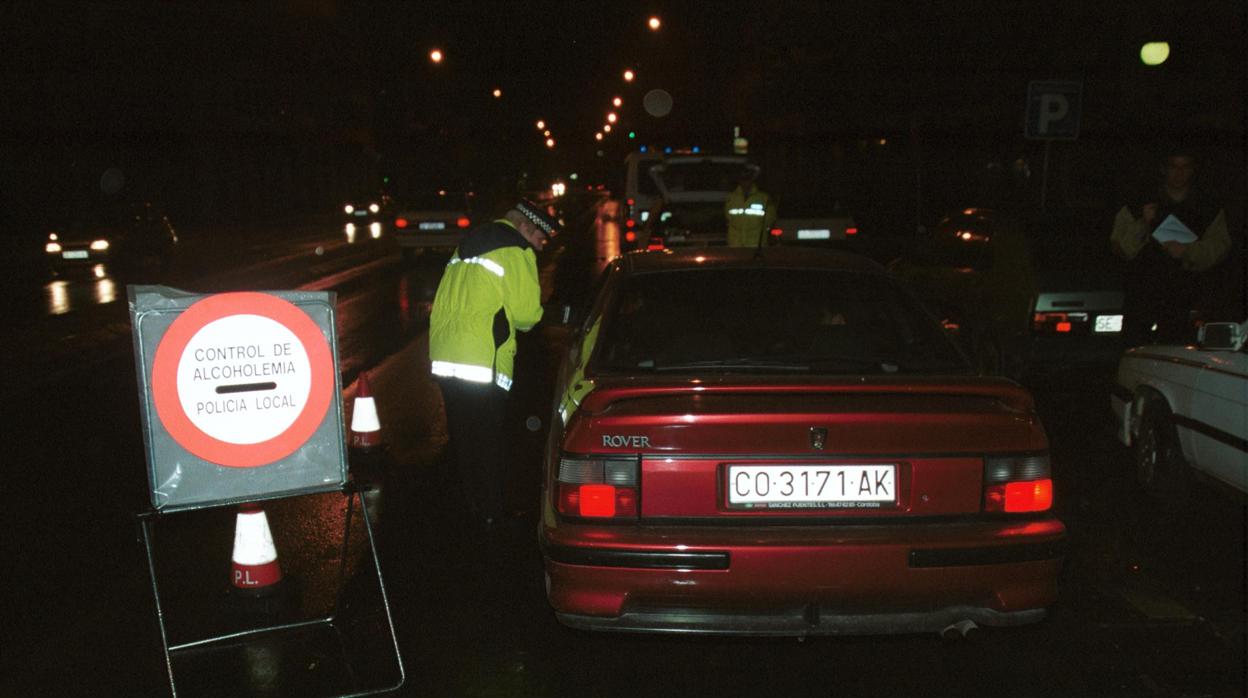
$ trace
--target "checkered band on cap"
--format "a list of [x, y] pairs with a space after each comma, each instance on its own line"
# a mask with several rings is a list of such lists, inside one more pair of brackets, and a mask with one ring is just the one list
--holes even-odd
[[514, 207], [549, 237], [557, 234], [559, 229], [559, 222], [547, 215], [540, 207], [533, 203], [528, 201], [521, 201]]

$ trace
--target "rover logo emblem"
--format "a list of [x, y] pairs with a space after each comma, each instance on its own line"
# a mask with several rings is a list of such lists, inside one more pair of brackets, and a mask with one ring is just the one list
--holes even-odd
[[815, 450], [824, 450], [828, 431], [826, 428], [812, 427], [810, 430], [810, 440], [811, 448]]

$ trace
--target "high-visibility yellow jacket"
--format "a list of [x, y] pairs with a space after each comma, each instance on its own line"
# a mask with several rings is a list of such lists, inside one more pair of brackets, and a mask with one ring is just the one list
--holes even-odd
[[738, 186], [729, 196], [724, 205], [724, 211], [728, 226], [727, 231], [727, 245], [737, 247], [755, 247], [759, 245], [760, 237], [766, 234], [777, 217], [776, 208], [767, 194], [754, 187], [748, 195]]
[[508, 391], [513, 381], [517, 331], [528, 331], [542, 318], [541, 293], [534, 249], [510, 222], [501, 219], [475, 228], [466, 235], [449, 262], [436, 292], [430, 319], [429, 350], [433, 375], [481, 383], [493, 383]]

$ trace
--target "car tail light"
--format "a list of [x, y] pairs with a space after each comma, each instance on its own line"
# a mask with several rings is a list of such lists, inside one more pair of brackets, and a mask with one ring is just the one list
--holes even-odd
[[1046, 511], [1052, 507], [1053, 495], [1049, 454], [1021, 454], [1002, 456], [987, 456], [984, 463], [984, 511], [1013, 513]]
[[636, 241], [636, 233], [630, 230], [626, 233], [625, 238], [626, 242], [632, 243]]
[[405, 228], [409, 225], [407, 219], [403, 218], [397, 218], [395, 221], [395, 226], [398, 228]]
[[849, 227], [845, 229], [845, 234], [848, 236], [852, 236], [858, 234], [858, 227]]
[[457, 227], [462, 228], [468, 228], [471, 224], [471, 220], [467, 217], [459, 217], [456, 222]]
[[1078, 325], [1081, 332], [1087, 331], [1088, 315], [1084, 313], [1052, 312], [1036, 312], [1033, 316], [1033, 331], [1037, 333], [1073, 333]]
[[637, 458], [583, 458], [563, 457], [560, 461], [559, 472], [556, 483], [555, 504], [558, 513], [567, 516], [600, 519], [634, 519], [638, 514], [638, 489], [637, 484], [638, 462]]
[[630, 218], [626, 220], [626, 228], [631, 229], [635, 228], [636, 223], [634, 219]]
[[783, 228], [773, 228], [769, 231], [771, 236], [777, 238], [781, 237], [783, 234]]
[[1067, 321], [1062, 321], [1057, 323], [1055, 328], [1057, 332], [1062, 333], [1068, 333], [1071, 331], [1072, 327], [1071, 323]]
[[665, 245], [662, 238], [653, 237], [648, 240], [647, 249], [649, 251], [661, 251], [665, 249]]

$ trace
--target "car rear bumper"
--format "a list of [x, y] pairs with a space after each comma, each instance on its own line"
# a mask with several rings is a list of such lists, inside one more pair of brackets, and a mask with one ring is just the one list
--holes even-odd
[[658, 527], [627, 533], [606, 527], [566, 527], [544, 529], [541, 539], [548, 579], [548, 597], [560, 621], [574, 627], [603, 630], [771, 635], [843, 634], [939, 631], [963, 619], [984, 625], [1016, 625], [1040, 620], [1056, 598], [1057, 580], [1065, 550], [1065, 526], [1053, 517], [1038, 520], [936, 524], [858, 525], [775, 527]]
[[395, 232], [395, 239], [400, 247], [421, 248], [452, 248], [457, 247], [463, 236], [462, 232], [437, 233], [423, 232], [419, 233], [403, 232]]

